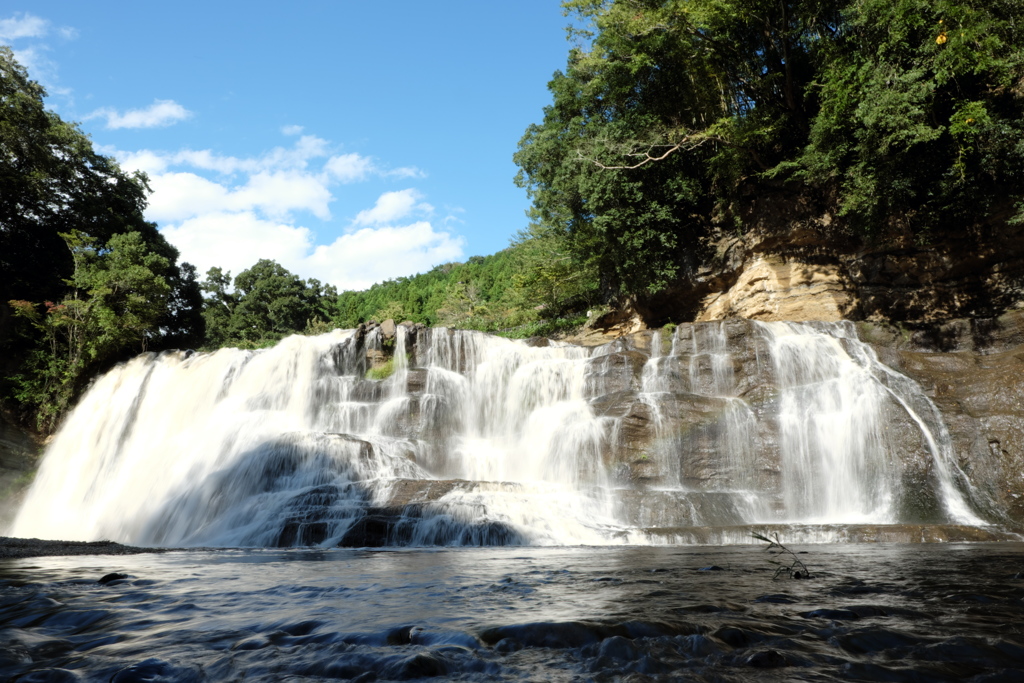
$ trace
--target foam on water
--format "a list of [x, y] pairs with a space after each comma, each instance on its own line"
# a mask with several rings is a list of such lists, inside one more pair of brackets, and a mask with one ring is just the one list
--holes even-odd
[[[903, 501], [905, 473], [886, 435], [893, 419], [912, 425], [926, 446], [941, 512], [927, 522], [982, 525], [969, 483], [956, 466], [943, 418], [915, 383], [882, 364], [849, 324], [760, 323], [747, 341], [731, 340], [724, 322], [679, 326], [670, 340], [651, 334], [648, 351], [621, 341], [596, 349], [553, 343], [539, 347], [475, 332], [436, 329], [420, 331], [414, 339], [402, 325], [390, 341], [376, 328], [365, 335], [342, 330], [317, 337], [289, 337], [271, 350], [143, 355], [98, 379], [55, 436], [12, 531], [16, 536], [81, 540], [108, 539], [138, 544], [238, 546], [333, 545], [387, 516], [390, 542], [407, 544], [524, 543], [541, 545], [688, 542], [697, 536], [673, 528], [774, 524], [895, 524], [907, 521]], [[393, 373], [384, 380], [366, 379], [369, 354], [392, 353]], [[736, 356], [736, 343], [755, 344], [754, 362], [744, 367]], [[645, 429], [641, 446], [626, 441], [629, 430]], [[706, 415], [699, 424], [681, 419], [684, 413]], [[734, 538], [725, 531], [708, 538]]]

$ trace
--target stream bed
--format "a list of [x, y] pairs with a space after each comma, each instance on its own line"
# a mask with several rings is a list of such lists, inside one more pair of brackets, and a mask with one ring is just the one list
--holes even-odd
[[0, 681], [379, 681], [424, 679], [482, 681], [779, 681], [802, 680], [932, 681], [1024, 681], [1024, 542], [971, 544], [872, 544], [808, 545], [793, 548], [814, 576], [808, 580], [778, 577], [763, 546], [490, 548], [201, 550], [117, 557], [57, 557], [0, 561]]

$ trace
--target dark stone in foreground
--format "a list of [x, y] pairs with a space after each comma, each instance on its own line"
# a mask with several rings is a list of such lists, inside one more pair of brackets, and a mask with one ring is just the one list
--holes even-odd
[[79, 541], [58, 541], [4, 537], [0, 537], [0, 559], [40, 557], [48, 556], [89, 555], [120, 555], [167, 552], [168, 548], [143, 548], [124, 545], [110, 541], [83, 542]]

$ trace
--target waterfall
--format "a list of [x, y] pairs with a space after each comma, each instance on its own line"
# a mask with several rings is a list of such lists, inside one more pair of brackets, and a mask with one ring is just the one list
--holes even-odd
[[[881, 363], [850, 325], [729, 322], [681, 325], [670, 334], [642, 333], [593, 349], [554, 342], [533, 345], [476, 332], [401, 326], [388, 338], [381, 327], [286, 339], [266, 351], [144, 354], [98, 378], [53, 440], [11, 532], [18, 536], [83, 540], [108, 539], [138, 544], [236, 546], [524, 543], [575, 544], [670, 542], [697, 538], [694, 528], [778, 524], [826, 525], [922, 523], [985, 524], [974, 510], [973, 491], [958, 467], [940, 413], [914, 382]], [[390, 375], [377, 379], [372, 368], [387, 359]]]
[[[888, 413], [898, 406], [917, 425], [933, 467], [948, 520], [962, 524], [982, 524], [982, 520], [973, 512], [952, 479], [953, 462], [948, 434], [937, 410], [913, 381], [883, 365], [869, 346], [858, 341], [852, 324], [766, 323], [761, 325], [771, 344], [771, 353], [780, 399], [778, 414], [786, 512], [794, 519], [834, 523], [866, 522], [893, 523], [900, 521], [898, 499], [901, 489], [899, 462], [891, 456], [893, 445], [887, 442], [886, 432], [893, 419]], [[916, 403], [926, 406], [931, 424], [911, 406]]]

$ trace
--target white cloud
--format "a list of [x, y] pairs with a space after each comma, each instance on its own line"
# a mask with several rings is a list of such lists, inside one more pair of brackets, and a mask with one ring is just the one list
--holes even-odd
[[301, 134], [305, 128], [303, 126], [295, 125], [286, 125], [281, 128], [282, 134], [289, 136], [293, 136]]
[[261, 172], [250, 177], [248, 183], [230, 196], [232, 208], [243, 209], [250, 207], [257, 207], [273, 217], [285, 217], [292, 211], [309, 211], [322, 220], [330, 219], [329, 203], [332, 199], [332, 194], [321, 179], [315, 176], [292, 171], [281, 172]]
[[419, 169], [414, 167], [400, 167], [395, 169], [384, 171], [383, 174], [389, 177], [408, 178], [422, 178], [426, 177], [426, 173]]
[[183, 172], [153, 173], [149, 179], [153, 191], [146, 214], [148, 219], [160, 222], [174, 222], [213, 212], [235, 211], [240, 212], [259, 210], [275, 220], [284, 220], [294, 211], [307, 211], [324, 221], [330, 218], [329, 203], [332, 199], [331, 191], [315, 176], [292, 172], [260, 173], [252, 175], [244, 185], [231, 188], [193, 173]]
[[427, 270], [437, 264], [462, 258], [465, 242], [463, 238], [434, 228], [428, 221], [397, 227], [365, 228], [339, 237], [331, 245], [320, 245], [302, 262], [303, 272], [335, 285], [341, 290], [364, 289], [383, 280]]
[[433, 212], [433, 207], [428, 204], [418, 202], [424, 197], [413, 188], [399, 191], [386, 192], [378, 198], [374, 207], [359, 212], [353, 221], [354, 225], [379, 225], [391, 223], [405, 218], [415, 212], [427, 214]]
[[143, 149], [131, 153], [103, 147], [100, 151], [117, 157], [124, 169], [149, 173], [152, 190], [146, 218], [157, 221], [168, 240], [180, 249], [182, 260], [195, 264], [202, 275], [212, 266], [220, 266], [236, 275], [262, 258], [273, 259], [303, 278], [315, 277], [344, 289], [361, 289], [388, 278], [424, 271], [437, 264], [462, 258], [465, 239], [424, 219], [435, 210], [415, 188], [382, 193], [372, 207], [359, 212], [344, 235], [317, 246], [314, 231], [301, 222], [302, 213], [326, 221], [331, 217], [330, 206], [336, 199], [331, 188], [375, 177], [423, 175], [415, 169], [383, 170], [369, 157], [354, 153], [334, 154], [328, 141], [312, 135], [300, 135], [290, 147], [276, 147], [258, 156], [242, 158], [218, 154], [210, 150], [184, 150], [164, 152]]
[[147, 108], [130, 110], [122, 114], [111, 108], [101, 108], [83, 118], [87, 120], [95, 118], [106, 118], [106, 128], [111, 129], [119, 129], [128, 128], [132, 129], [162, 127], [171, 125], [191, 117], [192, 113], [179, 104], [172, 100], [157, 100]]
[[94, 148], [102, 154], [115, 157], [122, 168], [127, 171], [141, 171], [151, 175], [162, 172], [168, 168], [168, 161], [166, 157], [158, 153], [145, 149], [132, 152], [124, 152], [110, 146], [94, 144]]
[[464, 238], [436, 229], [426, 221], [398, 227], [366, 228], [340, 237], [330, 244], [313, 247], [312, 232], [307, 228], [261, 218], [253, 212], [216, 212], [194, 217], [179, 224], [161, 228], [165, 237], [181, 250], [183, 260], [193, 263], [203, 276], [210, 267], [218, 266], [236, 275], [263, 258], [272, 259], [304, 278], [313, 277], [336, 286], [341, 290], [360, 290], [387, 279], [427, 270], [436, 264], [463, 258]]
[[222, 185], [192, 173], [159, 173], [151, 175], [150, 184], [153, 191], [146, 212], [146, 218], [160, 222], [172, 222], [186, 219], [205, 214], [227, 211], [229, 207], [230, 190]]
[[46, 20], [28, 13], [15, 13], [13, 17], [0, 20], [0, 41], [8, 42], [19, 39], [44, 37], [48, 32], [50, 23]]
[[325, 172], [340, 182], [347, 183], [362, 180], [376, 170], [370, 159], [357, 154], [344, 154], [329, 158], [324, 167]]
[[250, 211], [222, 212], [204, 213], [186, 220], [179, 224], [163, 227], [160, 232], [181, 251], [182, 259], [195, 265], [202, 276], [212, 266], [219, 266], [235, 275], [253, 265], [261, 258], [273, 259], [293, 272], [304, 274], [302, 267], [303, 261], [312, 248], [312, 234], [309, 229], [282, 221], [267, 220]]

